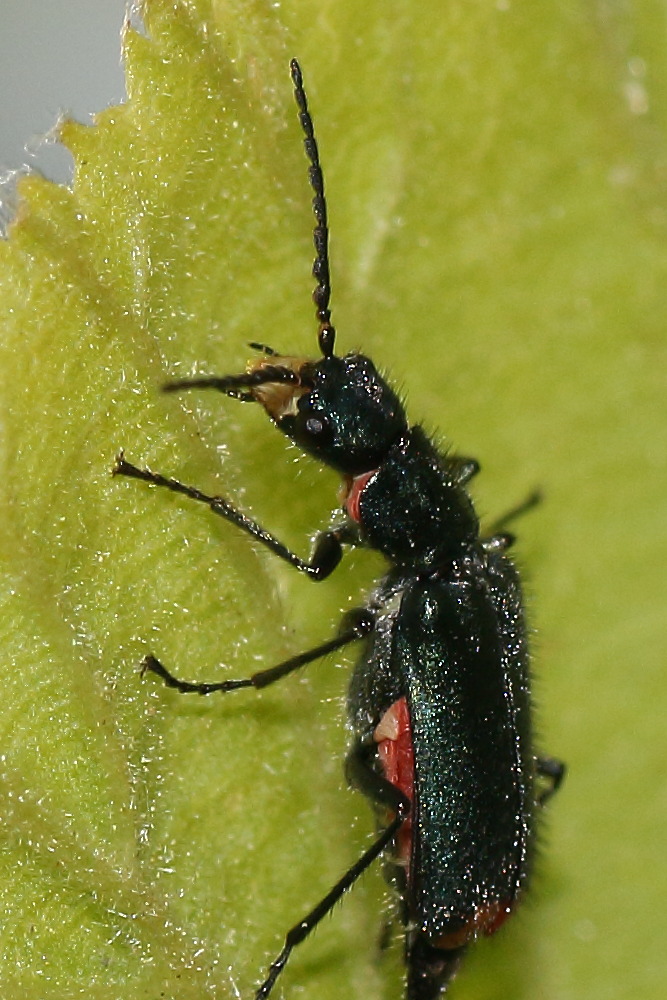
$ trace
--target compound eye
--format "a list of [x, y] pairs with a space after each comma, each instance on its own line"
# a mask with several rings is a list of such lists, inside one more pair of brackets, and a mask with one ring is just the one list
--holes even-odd
[[297, 418], [297, 427], [300, 432], [299, 437], [310, 444], [318, 446], [325, 445], [331, 441], [333, 437], [333, 428], [328, 416], [321, 411], [315, 410], [311, 410], [300, 414]]
[[305, 431], [310, 435], [315, 436], [319, 436], [323, 434], [326, 428], [326, 422], [319, 417], [315, 416], [311, 416], [305, 420]]

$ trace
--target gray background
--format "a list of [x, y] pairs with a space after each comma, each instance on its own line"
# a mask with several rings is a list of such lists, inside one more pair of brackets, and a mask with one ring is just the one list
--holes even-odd
[[70, 157], [64, 149], [40, 141], [63, 110], [82, 122], [89, 122], [90, 113], [122, 100], [125, 94], [123, 75], [120, 59], [120, 32], [125, 14], [126, 0], [0, 0], [0, 180], [27, 163], [53, 179], [68, 180], [71, 168]]

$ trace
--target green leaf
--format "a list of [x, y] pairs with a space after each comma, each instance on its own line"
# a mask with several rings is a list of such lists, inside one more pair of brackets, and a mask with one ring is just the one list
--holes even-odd
[[[205, 393], [163, 398], [158, 389], [167, 376], [242, 371], [250, 339], [298, 354], [315, 354], [310, 195], [287, 67], [292, 54], [302, 61], [326, 173], [332, 233], [333, 309], [342, 351], [361, 346], [398, 379], [413, 415], [483, 462], [476, 497], [492, 518], [539, 484], [547, 502], [519, 526], [537, 648], [539, 730], [546, 750], [567, 759], [571, 773], [550, 814], [532, 901], [501, 935], [476, 947], [452, 992], [459, 998], [662, 998], [667, 967], [660, 914], [665, 893], [663, 759], [665, 478], [666, 98], [661, 9], [580, 5], [460, 4], [300, 3], [294, 6], [145, 0], [144, 25], [124, 32], [129, 102], [100, 114], [93, 129], [64, 121], [60, 137], [75, 158], [71, 191], [32, 175], [21, 179], [19, 213], [0, 252], [2, 458], [0, 542], [4, 693], [0, 771], [2, 979], [11, 997], [249, 997], [285, 933], [359, 855], [373, 827], [367, 803], [343, 787], [345, 665], [324, 662], [264, 693], [190, 700], [139, 676], [138, 665], [148, 649], [193, 680], [240, 676], [329, 637], [347, 600], [355, 604], [382, 567], [372, 554], [353, 554], [335, 578], [314, 588], [192, 503], [109, 475], [116, 453], [233, 500], [302, 554], [336, 502], [336, 478], [291, 451], [257, 411]], [[400, 997], [400, 946], [378, 959], [376, 944], [386, 899], [379, 871], [369, 875], [292, 959], [275, 996]]]

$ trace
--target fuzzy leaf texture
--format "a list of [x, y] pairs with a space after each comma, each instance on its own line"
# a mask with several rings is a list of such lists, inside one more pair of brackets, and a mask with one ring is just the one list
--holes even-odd
[[[191, 680], [241, 676], [326, 639], [382, 568], [376, 557], [357, 552], [321, 586], [301, 580], [226, 524], [181, 499], [109, 476], [115, 453], [231, 499], [302, 554], [336, 502], [337, 478], [289, 449], [259, 411], [213, 394], [160, 395], [166, 377], [242, 371], [252, 339], [292, 354], [315, 355], [310, 195], [288, 70], [292, 54], [303, 64], [326, 175], [332, 233], [333, 307], [340, 351], [362, 348], [397, 379], [413, 416], [483, 463], [475, 493], [483, 513], [494, 517], [540, 485], [546, 502], [518, 526], [535, 638], [538, 729], [545, 750], [568, 760], [568, 783], [548, 811], [532, 899], [500, 935], [475, 947], [451, 992], [459, 1000], [662, 999], [667, 978], [664, 772], [666, 464], [667, 71], [661, 46], [665, 14], [659, 5], [563, 4], [481, 3], [302, 1], [290, 5], [214, 0], [147, 0], [123, 37], [129, 100], [100, 113], [93, 128], [65, 120], [59, 131], [76, 164], [71, 190], [30, 175], [21, 179], [19, 212], [0, 250], [2, 476], [0, 482], [2, 737], [0, 756], [2, 994], [31, 1000], [249, 997], [288, 930], [358, 856], [374, 829], [369, 807], [343, 783], [345, 658], [317, 663], [271, 690], [204, 699], [182, 697], [137, 670], [149, 649]], [[377, 937], [391, 909], [379, 870], [372, 872], [295, 954], [274, 996], [384, 1000], [402, 996], [400, 941], [380, 955]]]

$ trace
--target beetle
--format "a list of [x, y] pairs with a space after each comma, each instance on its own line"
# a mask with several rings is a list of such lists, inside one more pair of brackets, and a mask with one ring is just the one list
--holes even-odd
[[520, 581], [506, 551], [514, 541], [506, 526], [536, 499], [508, 513], [484, 536], [466, 485], [480, 469], [476, 460], [441, 452], [418, 424], [410, 426], [402, 402], [368, 357], [360, 353], [334, 354], [336, 331], [331, 321], [328, 217], [319, 152], [299, 64], [292, 59], [290, 69], [313, 190], [315, 302], [320, 359], [310, 360], [281, 354], [261, 343], [249, 345], [261, 355], [241, 374], [182, 379], [163, 386], [166, 392], [211, 388], [236, 399], [261, 404], [274, 424], [304, 451], [342, 474], [342, 519], [316, 537], [310, 560], [303, 559], [227, 500], [132, 464], [120, 452], [113, 472], [179, 493], [207, 506], [313, 580], [322, 580], [337, 568], [346, 546], [367, 546], [383, 553], [389, 568], [364, 606], [346, 615], [337, 635], [315, 647], [243, 679], [197, 683], [179, 679], [151, 654], [142, 666], [182, 693], [206, 694], [267, 686], [311, 662], [355, 642], [362, 646], [348, 694], [348, 715], [354, 739], [345, 764], [350, 782], [369, 797], [377, 813], [378, 833], [370, 846], [310, 912], [291, 928], [255, 999], [267, 998], [293, 950], [380, 855], [387, 854], [387, 874], [397, 891], [405, 932], [406, 1000], [432, 1000], [444, 994], [469, 944], [480, 934], [493, 934], [514, 909], [530, 880], [536, 810], [562, 783], [564, 764], [535, 754], [532, 739], [528, 648]]

